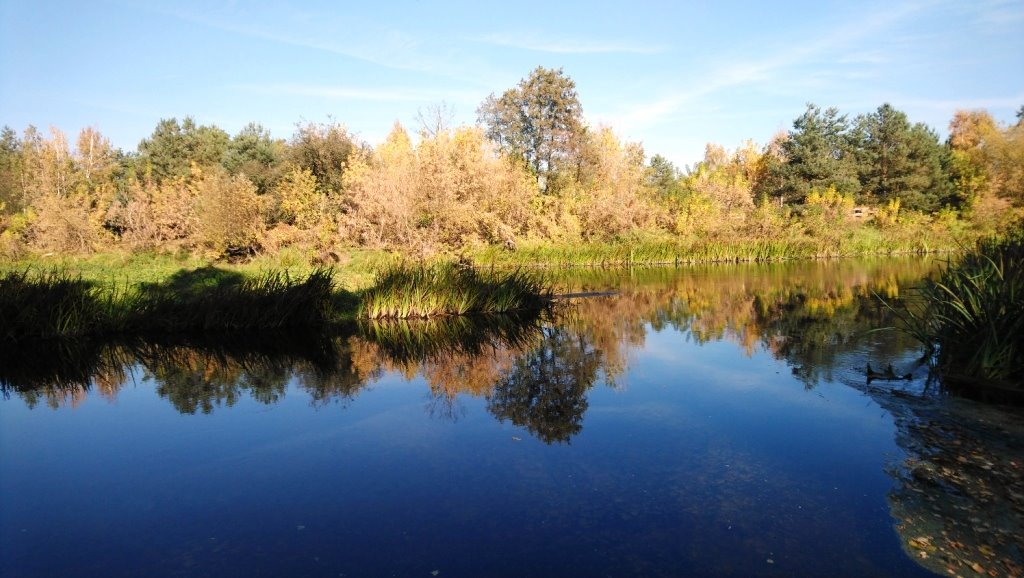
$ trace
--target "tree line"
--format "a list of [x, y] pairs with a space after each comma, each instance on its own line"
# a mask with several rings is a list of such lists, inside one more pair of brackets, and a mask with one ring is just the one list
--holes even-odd
[[396, 123], [384, 142], [371, 147], [335, 121], [299, 124], [289, 139], [274, 138], [259, 124], [250, 124], [234, 135], [190, 119], [163, 119], [134, 152], [117, 149], [94, 128], [84, 128], [73, 142], [55, 128], [45, 134], [30, 125], [21, 135], [6, 126], [0, 135], [0, 257], [18, 258], [30, 252], [86, 253], [119, 248], [134, 250], [188, 250], [216, 257], [250, 255], [295, 246], [312, 254], [342, 247], [373, 247], [425, 254], [489, 245], [513, 248], [522, 242], [561, 243], [625, 241], [649, 238], [704, 239], [759, 238], [792, 235], [826, 236], [847, 225], [854, 205], [868, 207], [870, 217], [857, 225], [882, 229], [958, 222], [960, 227], [1001, 219], [1024, 207], [1024, 106], [1011, 126], [1000, 125], [986, 111], [958, 111], [950, 122], [947, 140], [888, 104], [855, 118], [810, 104], [789, 130], [760, 147], [749, 141], [732, 151], [709, 143], [703, 160], [690, 167], [678, 167], [659, 154], [648, 159], [640, 143], [622, 141], [610, 127], [588, 125], [573, 80], [560, 69], [537, 68], [517, 85], [481, 103], [476, 126], [451, 126], [442, 106], [421, 114], [418, 135]]

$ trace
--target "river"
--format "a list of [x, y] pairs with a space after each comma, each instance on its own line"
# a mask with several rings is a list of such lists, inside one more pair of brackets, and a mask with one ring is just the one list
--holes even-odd
[[[950, 398], [919, 362], [919, 346], [898, 331], [876, 331], [897, 321], [880, 299], [899, 303], [936, 262], [915, 258], [565, 272], [557, 280], [563, 292], [613, 292], [564, 302], [542, 318], [364, 325], [343, 334], [207, 337], [165, 342], [54, 346], [18, 367], [0, 368], [0, 535], [2, 576], [844, 576], [1019, 575], [1021, 567], [1022, 412]], [[868, 381], [867, 364], [901, 379]]]

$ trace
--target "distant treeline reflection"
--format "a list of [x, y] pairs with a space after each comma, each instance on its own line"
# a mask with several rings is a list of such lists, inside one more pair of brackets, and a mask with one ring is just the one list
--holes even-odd
[[547, 443], [568, 441], [581, 430], [589, 391], [597, 382], [620, 388], [631, 351], [642, 347], [648, 332], [674, 328], [692, 342], [732, 341], [749, 356], [760, 349], [786, 361], [807, 388], [831, 377], [833, 368], [844, 353], [868, 343], [870, 359], [880, 362], [903, 357], [918, 346], [899, 332], [865, 340], [869, 330], [895, 322], [874, 295], [894, 300], [932, 267], [921, 259], [866, 263], [836, 262], [577, 272], [562, 282], [567, 290], [619, 289], [617, 295], [579, 300], [550, 314], [451, 317], [420, 321], [363, 322], [343, 333], [296, 335], [282, 332], [264, 336], [208, 335], [204, 338], [106, 344], [55, 341], [0, 353], [0, 387], [6, 397], [17, 395], [31, 407], [44, 404], [54, 408], [82, 403], [90, 389], [112, 400], [125, 385], [153, 381], [157, 392], [183, 414], [208, 413], [248, 396], [262, 403], [273, 404], [287, 394], [289, 382], [309, 394], [312, 405], [346, 404], [387, 373], [397, 373], [409, 379], [422, 375], [441, 413], [450, 415], [459, 394], [486, 398], [488, 410], [499, 420], [507, 420]]

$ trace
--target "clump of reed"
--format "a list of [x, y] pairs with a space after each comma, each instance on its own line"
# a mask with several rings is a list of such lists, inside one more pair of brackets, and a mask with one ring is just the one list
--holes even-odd
[[1024, 392], [1024, 232], [1018, 232], [1004, 238], [981, 241], [958, 261], [943, 268], [935, 278], [926, 280], [919, 291], [920, 307], [904, 314], [906, 329], [936, 355], [939, 368], [949, 381], [966, 388], [988, 385]]
[[664, 239], [566, 244], [523, 244], [514, 251], [491, 247], [478, 250], [472, 257], [475, 263], [494, 266], [603, 267], [646, 265], [745, 262], [776, 262], [797, 259], [834, 258], [858, 255], [924, 253], [949, 248], [942, 245], [932, 247], [919, 243], [895, 242], [880, 234], [875, 236], [860, 233], [833, 240], [823, 240], [810, 237], [734, 239], [696, 239], [692, 240]]
[[461, 315], [485, 313], [505, 313], [543, 308], [551, 299], [551, 288], [537, 276], [521, 270], [501, 271], [482, 271], [452, 263], [441, 263], [430, 265], [416, 265], [400, 264], [389, 267], [380, 274], [375, 285], [362, 293], [358, 317], [373, 319], [399, 319], [422, 318], [440, 315]]
[[276, 330], [286, 328], [309, 328], [327, 325], [333, 319], [333, 276], [329, 270], [316, 269], [303, 279], [292, 278], [285, 272], [269, 272], [253, 277], [247, 277], [205, 285], [183, 283], [179, 280], [144, 287], [127, 299], [127, 314], [118, 322], [126, 331], [138, 326], [164, 333], [199, 331]]
[[71, 337], [105, 330], [109, 311], [104, 304], [94, 284], [62, 272], [37, 273], [26, 270], [7, 273], [0, 277], [0, 336], [5, 341], [12, 341], [24, 336], [47, 338]]
[[60, 272], [11, 272], [0, 277], [0, 339], [9, 344], [27, 340], [76, 338], [87, 336], [140, 335], [167, 333], [251, 330], [255, 329], [310, 328], [324, 326], [334, 320], [333, 304], [339, 298], [334, 294], [332, 272], [328, 270], [315, 270], [304, 279], [290, 278], [287, 273], [272, 272], [251, 278], [209, 267], [204, 269], [180, 272], [166, 281], [129, 288], [100, 290], [93, 284]]

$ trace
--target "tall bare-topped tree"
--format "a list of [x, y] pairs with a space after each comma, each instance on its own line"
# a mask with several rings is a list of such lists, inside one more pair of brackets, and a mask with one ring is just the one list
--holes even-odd
[[574, 81], [563, 73], [562, 69], [548, 69], [539, 67], [534, 70], [514, 88], [507, 90], [498, 98], [492, 93], [478, 109], [478, 121], [485, 126], [487, 137], [498, 145], [501, 150], [508, 155], [521, 158], [537, 176], [542, 189], [550, 192], [553, 178], [571, 168], [577, 159], [581, 138], [585, 130], [581, 106], [576, 93]]

